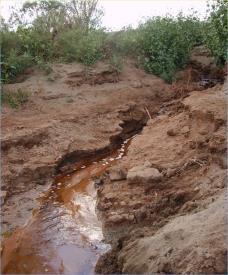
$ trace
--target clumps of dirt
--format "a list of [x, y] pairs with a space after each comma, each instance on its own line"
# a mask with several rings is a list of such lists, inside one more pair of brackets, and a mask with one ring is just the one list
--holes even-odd
[[185, 69], [178, 72], [175, 77], [177, 81], [173, 81], [172, 88], [177, 97], [186, 97], [190, 92], [198, 90], [202, 90], [216, 86], [218, 84], [223, 84], [225, 80], [227, 74], [227, 70], [226, 66], [222, 68], [217, 66], [215, 60], [212, 56], [210, 50], [204, 46], [198, 46], [192, 50], [189, 62]]
[[67, 74], [68, 79], [64, 82], [67, 84], [71, 87], [82, 86], [80, 85], [88, 84], [92, 86], [97, 85], [101, 85], [105, 83], [116, 83], [120, 80], [119, 77], [119, 73], [116, 69], [112, 68], [109, 66], [105, 67], [107, 68], [102, 68], [102, 70], [92, 70], [86, 69], [80, 72], [78, 72], [78, 71]]
[[[148, 121], [141, 134], [132, 141], [127, 154], [114, 170], [110, 170], [103, 180], [104, 184], [98, 187], [98, 199], [97, 208], [99, 216], [103, 223], [103, 229], [106, 241], [112, 244], [113, 248], [108, 254], [101, 257], [97, 264], [96, 271], [100, 273], [155, 273], [159, 272], [172, 273], [192, 272], [197, 273], [226, 273], [225, 221], [224, 195], [226, 184], [226, 163], [225, 159], [227, 145], [225, 136], [226, 111], [224, 86], [219, 85], [208, 90], [191, 92], [188, 97], [163, 104], [162, 111], [155, 117]], [[217, 214], [219, 219], [214, 219]]]
[[16, 147], [20, 146], [24, 147], [25, 151], [26, 149], [30, 149], [34, 146], [40, 146], [48, 137], [48, 132], [46, 128], [42, 129], [38, 129], [32, 132], [30, 135], [23, 133], [19, 136], [13, 137], [9, 139], [10, 138], [5, 138], [1, 140], [1, 150], [4, 152], [8, 150], [12, 147]]

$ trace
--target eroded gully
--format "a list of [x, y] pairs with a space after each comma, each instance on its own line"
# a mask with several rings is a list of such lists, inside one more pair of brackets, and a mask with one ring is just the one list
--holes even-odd
[[101, 223], [98, 219], [96, 213], [96, 190], [94, 184], [93, 178], [99, 176], [109, 167], [113, 165], [126, 154], [127, 150], [132, 138], [126, 140], [113, 152], [107, 157], [99, 159], [99, 157], [91, 162], [87, 161], [79, 167], [75, 165], [73, 173], [56, 177], [51, 187], [43, 196], [39, 198], [40, 203], [40, 207], [34, 211], [33, 216], [23, 228], [19, 229], [9, 238], [5, 240], [2, 256], [2, 273], [20, 274], [18, 273], [30, 274], [93, 274], [95, 264], [99, 256], [109, 249], [109, 245], [104, 243]]

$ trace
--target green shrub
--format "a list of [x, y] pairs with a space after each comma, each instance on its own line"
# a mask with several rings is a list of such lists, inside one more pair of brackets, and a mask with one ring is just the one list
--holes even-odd
[[48, 61], [54, 58], [55, 57], [54, 44], [52, 40], [51, 33], [49, 32], [43, 32], [32, 27], [28, 28], [26, 28], [20, 27], [17, 32], [20, 37], [20, 38], [22, 45], [22, 49], [24, 53], [25, 51], [28, 55], [32, 56], [38, 60]]
[[212, 9], [207, 24], [205, 24], [205, 42], [212, 52], [215, 57], [218, 64], [221, 65], [225, 64], [227, 60], [227, 47], [228, 27], [227, 22], [228, 18], [227, 14], [228, 6], [228, 1], [226, 0], [219, 0], [211, 7]]
[[10, 53], [13, 48], [16, 53], [22, 53], [22, 44], [23, 44], [21, 39], [17, 32], [16, 32], [5, 30], [6, 31], [1, 31], [0, 37], [1, 47], [1, 55], [6, 56], [8, 56]]
[[7, 92], [3, 91], [1, 94], [1, 101], [4, 105], [4, 103], [8, 105], [12, 108], [15, 109], [17, 109], [26, 103], [28, 100], [29, 95], [28, 94], [26, 91], [22, 91], [21, 89], [18, 89], [17, 92]]
[[19, 57], [14, 49], [12, 49], [7, 57], [6, 58], [3, 51], [1, 65], [1, 82], [6, 83], [14, 81], [17, 76], [22, 73], [28, 68], [32, 66], [33, 62], [33, 58], [27, 54], [19, 55]]
[[172, 82], [176, 71], [187, 63], [191, 49], [202, 41], [202, 29], [201, 24], [196, 17], [188, 17], [186, 18], [180, 15], [175, 19], [171, 17], [160, 18], [162, 17], [155, 17], [149, 20], [144, 24], [139, 27], [139, 31], [140, 61], [147, 72], [148, 71], [160, 76], [168, 82]]
[[64, 57], [66, 61], [70, 62], [73, 61], [77, 61], [82, 63], [86, 65], [91, 65], [103, 57], [103, 47], [105, 34], [101, 31], [93, 31], [85, 32], [81, 30], [71, 30], [61, 35], [57, 43], [57, 50], [59, 53], [59, 55]]

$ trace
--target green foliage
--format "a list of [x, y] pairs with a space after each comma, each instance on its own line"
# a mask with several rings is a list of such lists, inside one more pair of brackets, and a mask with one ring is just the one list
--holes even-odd
[[90, 65], [94, 64], [97, 60], [101, 59], [103, 55], [103, 47], [105, 35], [103, 31], [98, 31], [92, 30], [88, 32], [84, 32], [84, 31], [79, 29], [77, 30], [71, 30], [62, 34], [57, 42], [57, 50], [60, 56], [64, 57], [67, 62], [76, 61], [80, 62], [86, 65]]
[[123, 57], [119, 55], [115, 55], [115, 54], [111, 56], [109, 60], [109, 62], [110, 66], [114, 69], [119, 73], [122, 71], [123, 67]]
[[33, 61], [32, 57], [26, 54], [21, 55], [17, 55], [16, 51], [13, 49], [12, 49], [7, 57], [5, 57], [4, 53], [2, 54], [1, 69], [1, 82], [6, 83], [13, 81], [14, 81], [17, 76], [17, 75], [22, 73], [28, 68], [32, 66], [33, 62]]
[[227, 60], [227, 45], [228, 31], [228, 27], [227, 23], [228, 17], [227, 13], [228, 9], [228, 1], [226, 0], [217, 0], [211, 7], [210, 17], [209, 18], [207, 24], [205, 24], [205, 42], [207, 45], [211, 50], [216, 59], [218, 64], [220, 65], [224, 65]]
[[[102, 11], [97, 6], [97, 0], [69, 0], [64, 2], [57, 0], [41, 0], [39, 1], [28, 1], [24, 3], [22, 8], [14, 11], [7, 25], [1, 18], [1, 46], [2, 50], [1, 59], [1, 81], [5, 83], [14, 81], [17, 75], [24, 72], [25, 69], [33, 65], [37, 65], [47, 74], [51, 72], [51, 68], [44, 63], [57, 59], [71, 61], [75, 60], [88, 65], [92, 64], [102, 57], [102, 52], [104, 32], [96, 31], [93, 29], [98, 26], [100, 19], [102, 15]], [[17, 24], [17, 30], [10, 31], [10, 27], [14, 29]], [[61, 46], [66, 47], [64, 50]]]
[[10, 106], [11, 108], [16, 109], [17, 109], [23, 105], [28, 101], [29, 96], [27, 92], [20, 89], [19, 89], [15, 92], [7, 92], [3, 91], [1, 94], [1, 101], [4, 105], [4, 103]]
[[163, 18], [159, 17], [155, 17], [149, 20], [144, 24], [139, 27], [139, 35], [140, 55], [140, 61], [146, 70], [160, 76], [168, 82], [172, 82], [174, 76], [177, 69], [182, 68], [188, 61], [190, 52], [193, 46], [196, 45], [202, 41], [202, 30], [201, 25], [197, 18], [193, 17], [184, 17], [180, 14], [177, 18], [167, 17]]
[[106, 43], [106, 56], [109, 57], [112, 53], [113, 52], [119, 55], [128, 56], [133, 57], [131, 56], [135, 56], [135, 54], [138, 54], [139, 46], [139, 42], [138, 38], [139, 36], [139, 32], [137, 29], [135, 30], [129, 27], [115, 33], [111, 33], [107, 36]]
[[43, 60], [38, 58], [36, 58], [36, 63], [38, 68], [43, 71], [46, 75], [48, 75], [53, 71], [50, 65]]
[[[120, 72], [125, 55], [139, 60], [139, 64], [147, 71], [160, 76], [168, 82], [172, 82], [177, 70], [183, 68], [188, 62], [190, 52], [195, 45], [206, 44], [211, 50], [219, 65], [227, 61], [227, 10], [228, 0], [216, 0], [211, 7], [209, 17], [202, 22], [193, 14], [185, 18], [181, 13], [175, 18], [170, 16], [162, 17], [154, 17], [148, 20], [136, 29], [129, 27], [117, 32], [108, 33], [98, 28], [102, 12], [97, 6], [97, 0], [69, 0], [65, 1], [55, 0], [35, 0], [25, 3], [21, 9], [14, 12], [8, 24], [1, 18], [1, 81], [5, 83], [14, 81], [18, 74], [22, 73], [31, 66], [36, 65], [48, 75], [51, 71], [51, 67], [47, 64], [55, 60], [68, 62], [77, 61], [89, 66], [102, 59], [107, 59], [110, 65]], [[15, 32], [15, 23], [18, 27]], [[14, 30], [10, 29], [14, 25]]]
[[28, 54], [34, 57], [34, 59], [41, 59], [47, 61], [53, 58], [54, 56], [54, 47], [53, 42], [51, 38], [51, 34], [40, 31], [38, 31], [32, 27], [28, 28], [23, 28], [19, 27], [17, 32], [20, 37], [20, 38], [22, 45], [22, 50]]

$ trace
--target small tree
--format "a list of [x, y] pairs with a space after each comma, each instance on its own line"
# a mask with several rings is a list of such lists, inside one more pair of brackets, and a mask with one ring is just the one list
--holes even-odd
[[78, 25], [82, 27], [86, 30], [88, 31], [89, 28], [97, 28], [100, 23], [101, 18], [103, 15], [103, 11], [99, 8], [98, 7], [98, 0], [72, 0], [67, 3], [67, 8], [70, 13], [71, 17], [76, 25]]
[[83, 29], [87, 31], [91, 28], [95, 28], [99, 26], [100, 22], [103, 12], [98, 6], [98, 0], [68, 0], [64, 1], [54, 0], [41, 0], [39, 1], [35, 0], [33, 1], [27, 1], [23, 4], [22, 8], [13, 12], [10, 21], [12, 26], [18, 25], [23, 26], [27, 26], [31, 25], [37, 29], [43, 32], [49, 32], [54, 30], [58, 32], [64, 29], [70, 29], [76, 27]]

